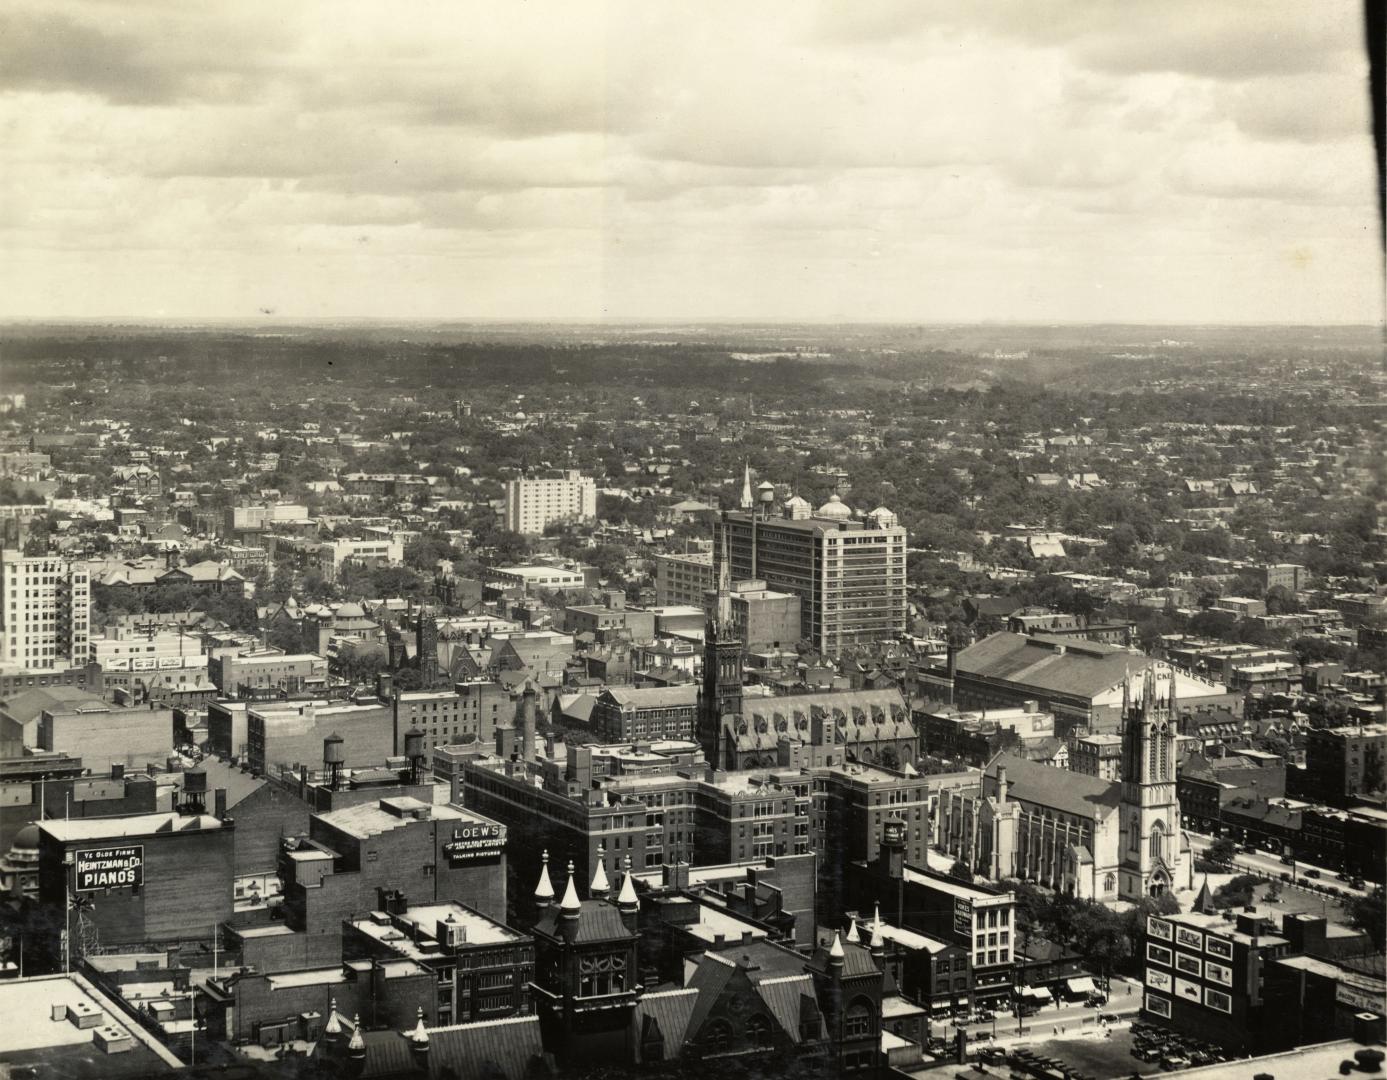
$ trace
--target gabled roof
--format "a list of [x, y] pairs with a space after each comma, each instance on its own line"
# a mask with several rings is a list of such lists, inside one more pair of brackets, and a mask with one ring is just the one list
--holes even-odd
[[651, 1034], [658, 1033], [663, 1044], [663, 1060], [673, 1060], [680, 1056], [694, 1009], [698, 999], [698, 990], [691, 988], [645, 993], [638, 1002], [632, 1017], [632, 1027], [638, 1062], [643, 1060], [643, 1047]]
[[1007, 771], [1009, 798], [1051, 808], [1084, 818], [1105, 817], [1113, 812], [1120, 802], [1121, 783], [1033, 762], [1025, 758], [1009, 754], [998, 754], [987, 765], [984, 771], [983, 793], [996, 796], [997, 788], [996, 780], [999, 767], [1005, 767]]
[[957, 670], [960, 675], [1002, 681], [1024, 689], [1083, 698], [1097, 696], [1117, 685], [1129, 674], [1137, 675], [1155, 663], [1146, 655], [1119, 646], [1067, 637], [1056, 637], [1042, 634], [1028, 635], [1000, 632], [991, 635], [957, 654]]
[[[480, 1080], [527, 1080], [544, 1054], [538, 1016], [525, 1016], [428, 1029], [429, 1043], [426, 1076], [476, 1077]], [[348, 1074], [364, 1078], [416, 1075], [416, 1060], [409, 1033], [397, 1031], [362, 1032], [366, 1048], [365, 1068]], [[328, 1059], [335, 1056], [321, 1041], [318, 1052]], [[353, 1026], [339, 1017], [345, 1032]]]

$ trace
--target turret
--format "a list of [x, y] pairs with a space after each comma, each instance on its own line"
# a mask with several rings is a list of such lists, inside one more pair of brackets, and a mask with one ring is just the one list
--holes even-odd
[[574, 863], [570, 860], [568, 864], [568, 877], [565, 891], [559, 906], [561, 921], [566, 935], [576, 934], [577, 924], [581, 914], [581, 905], [576, 890], [574, 875]]
[[605, 866], [605, 847], [599, 845], [597, 865], [590, 886], [590, 896], [595, 899], [605, 899], [611, 888]]
[[342, 1032], [342, 1028], [337, 1012], [337, 1000], [332, 996], [328, 1008], [328, 1018], [324, 1026], [323, 1034], [330, 1042], [335, 1043]]
[[353, 1021], [353, 1033], [348, 1044], [348, 1057], [355, 1062], [364, 1062], [366, 1055], [366, 1046], [362, 1032], [359, 1014], [354, 1014]]
[[851, 943], [860, 944], [860, 936], [856, 919], [854, 918], [849, 920], [849, 927], [846, 934], [846, 940]]
[[617, 898], [617, 904], [622, 916], [623, 922], [633, 933], [636, 929], [636, 921], [639, 910], [639, 901], [635, 890], [631, 859], [629, 855], [624, 858], [624, 871], [622, 885]]
[[828, 953], [828, 972], [835, 980], [841, 978], [844, 969], [845, 953], [839, 933], [835, 931], [834, 938]]
[[542, 866], [538, 881], [533, 895], [538, 914], [542, 914], [554, 901], [555, 894], [548, 870], [549, 854], [546, 848], [542, 854]]
[[874, 961], [880, 969], [884, 967], [885, 947], [880, 916], [880, 907], [878, 902], [875, 907], [869, 948]]
[[427, 1063], [430, 1050], [430, 1039], [424, 1021], [424, 1013], [421, 1005], [417, 1010], [417, 1023], [410, 1036], [411, 1049], [416, 1065], [421, 1069], [427, 1072], [428, 1067]]

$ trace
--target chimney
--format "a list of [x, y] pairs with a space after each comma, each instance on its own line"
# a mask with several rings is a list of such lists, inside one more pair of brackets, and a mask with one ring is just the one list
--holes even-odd
[[1005, 766], [999, 766], [997, 773], [997, 800], [1000, 807], [1006, 805], [1008, 793], [1008, 786], [1007, 771]]
[[120, 780], [124, 779], [125, 767], [124, 763], [112, 763], [110, 776], [112, 780]]
[[388, 703], [392, 697], [393, 681], [393, 677], [390, 672], [382, 671], [377, 673], [376, 678], [376, 695], [380, 701]]
[[522, 719], [522, 759], [526, 761], [533, 760], [535, 755], [536, 733], [536, 712], [537, 708], [536, 691], [532, 682], [527, 679], [523, 690], [521, 703]]
[[228, 793], [226, 788], [216, 788], [214, 791], [214, 810], [215, 816], [219, 819], [225, 819], [227, 815], [227, 807]]

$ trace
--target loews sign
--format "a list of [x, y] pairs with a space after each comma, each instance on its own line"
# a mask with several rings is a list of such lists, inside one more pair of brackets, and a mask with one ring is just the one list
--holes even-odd
[[453, 862], [477, 860], [498, 856], [505, 850], [505, 827], [496, 824], [476, 823], [453, 828], [453, 838], [443, 844], [443, 852]]
[[143, 845], [76, 852], [74, 859], [75, 891], [92, 891], [112, 887], [127, 887], [141, 885], [143, 877]]

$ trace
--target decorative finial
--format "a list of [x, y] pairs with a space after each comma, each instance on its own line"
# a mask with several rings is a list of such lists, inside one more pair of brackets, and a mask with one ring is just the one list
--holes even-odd
[[540, 876], [534, 894], [536, 901], [546, 904], [553, 900], [555, 893], [548, 871], [549, 854], [546, 848], [542, 854], [542, 866]]

